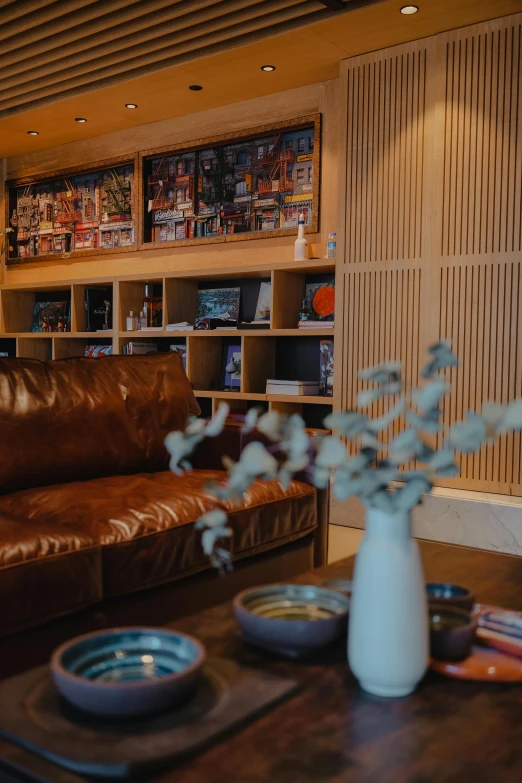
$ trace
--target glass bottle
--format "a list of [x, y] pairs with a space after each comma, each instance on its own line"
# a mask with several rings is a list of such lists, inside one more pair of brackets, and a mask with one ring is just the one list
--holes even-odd
[[[149, 293], [149, 286], [147, 283], [145, 286], [145, 296], [144, 296], [142, 309], [144, 314], [144, 322], [142, 322], [142, 328], [149, 328], [153, 326], [152, 300]], [[143, 326], [143, 323], [146, 323], [146, 326]]]

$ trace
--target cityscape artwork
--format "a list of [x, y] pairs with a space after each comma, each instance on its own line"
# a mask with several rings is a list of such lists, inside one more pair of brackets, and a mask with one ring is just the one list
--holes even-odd
[[149, 156], [144, 160], [145, 188], [145, 210], [144, 242], [160, 243], [243, 234], [264, 233], [297, 228], [299, 214], [303, 212], [306, 226], [312, 227], [317, 208], [314, 177], [317, 171], [317, 156], [316, 121], [305, 125], [280, 128], [247, 138], [192, 150], [182, 150]]
[[134, 246], [133, 190], [134, 184], [134, 163], [126, 164], [10, 187], [9, 192], [9, 227], [13, 229], [9, 236], [9, 260], [13, 260], [83, 251], [92, 251]]

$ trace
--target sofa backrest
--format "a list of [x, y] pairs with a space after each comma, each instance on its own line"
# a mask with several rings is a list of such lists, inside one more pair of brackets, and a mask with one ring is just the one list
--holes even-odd
[[0, 494], [32, 487], [100, 477], [162, 470], [168, 467], [168, 454], [164, 445], [164, 438], [170, 431], [185, 428], [190, 413], [198, 415], [199, 408], [185, 373], [179, 353], [173, 352], [168, 354], [137, 356], [111, 356], [96, 358], [74, 358], [45, 362], [29, 359], [0, 358]]

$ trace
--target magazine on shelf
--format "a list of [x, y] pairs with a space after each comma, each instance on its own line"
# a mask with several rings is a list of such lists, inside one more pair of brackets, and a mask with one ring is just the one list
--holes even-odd
[[141, 355], [150, 353], [154, 353], [158, 351], [158, 347], [156, 343], [131, 341], [126, 345], [128, 346], [123, 346], [123, 352], [128, 355]]
[[307, 321], [300, 321], [298, 324], [298, 328], [303, 329], [325, 329], [330, 330], [334, 328], [334, 321], [326, 321], [322, 320], [318, 321], [312, 320]]
[[101, 356], [108, 355], [112, 355], [112, 345], [100, 345], [86, 345], [84, 353], [84, 357], [95, 358]]

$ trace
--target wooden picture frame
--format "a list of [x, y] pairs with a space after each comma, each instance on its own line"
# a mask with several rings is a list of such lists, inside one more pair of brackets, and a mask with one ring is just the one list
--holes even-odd
[[[13, 256], [9, 248], [14, 246], [13, 233], [8, 233], [5, 245], [5, 261], [7, 266], [74, 259], [83, 259], [87, 260], [100, 255], [106, 255], [137, 251], [139, 242], [140, 218], [138, 209], [140, 185], [139, 180], [139, 163], [138, 154], [111, 158], [65, 169], [49, 171], [35, 176], [24, 177], [6, 182], [6, 203], [5, 225], [10, 227], [14, 202], [18, 206], [16, 190], [21, 187], [49, 183], [53, 183], [62, 179], [107, 171], [125, 166], [132, 166], [133, 179], [131, 184], [129, 201], [131, 218], [128, 222], [133, 222], [133, 233], [132, 242], [124, 245], [107, 247], [101, 246], [101, 235], [97, 246], [90, 248], [82, 248], [59, 252], [45, 252], [35, 255]], [[77, 225], [79, 221], [75, 221], [72, 225]], [[42, 234], [37, 236], [41, 240]]]
[[[274, 187], [277, 180], [277, 189], [271, 190], [267, 201], [284, 205], [280, 199], [295, 198], [295, 194], [279, 190], [279, 176], [283, 176], [281, 167], [273, 179], [262, 181], [266, 191], [257, 193], [258, 199], [252, 199], [253, 189], [246, 193], [246, 187], [254, 188], [252, 165], [253, 151], [249, 161], [243, 164], [237, 162], [237, 158], [232, 162], [225, 162], [225, 149], [237, 145], [255, 144], [256, 140], [262, 141], [264, 137], [276, 137], [312, 129], [313, 145], [298, 153], [298, 142], [296, 138], [295, 150], [289, 148], [287, 161], [297, 170], [296, 163], [312, 161], [307, 173], [312, 178], [309, 192], [312, 198], [306, 199], [304, 193], [300, 203], [310, 202], [306, 209], [310, 211], [309, 223], [305, 229], [307, 233], [317, 233], [319, 229], [319, 198], [321, 139], [321, 114], [312, 114], [284, 121], [250, 128], [242, 132], [234, 132], [197, 140], [190, 144], [176, 144], [145, 151], [139, 154], [140, 179], [141, 183], [138, 210], [141, 230], [140, 235], [139, 249], [163, 249], [205, 244], [212, 244], [295, 235], [297, 230], [297, 219], [295, 226], [270, 228], [270, 223], [266, 223], [269, 227], [265, 229], [243, 230], [247, 220], [258, 222], [258, 213], [253, 216], [249, 210], [247, 218], [242, 217], [241, 233], [234, 233], [234, 225], [226, 225], [225, 221], [232, 221], [239, 216], [221, 210], [218, 218], [219, 201], [216, 196], [212, 207], [204, 206], [205, 210], [214, 209], [215, 213], [200, 213], [202, 200], [198, 197], [205, 193], [204, 178], [213, 176], [204, 174], [201, 165], [201, 155], [219, 149], [223, 157], [221, 174], [224, 178], [226, 165], [234, 170], [229, 174], [233, 185], [239, 168], [245, 177], [245, 194], [233, 197], [234, 204], [242, 199], [260, 202], [264, 200], [260, 195], [268, 196], [268, 186]], [[182, 158], [193, 159], [192, 174], [190, 161], [184, 170], [166, 182], [160, 166], [166, 166], [162, 161], [157, 164], [156, 173], [152, 171], [152, 162], [160, 158]], [[178, 232], [177, 221], [185, 235], [181, 238], [158, 241], [154, 237], [161, 233], [162, 224], [154, 221], [154, 214], [160, 212], [171, 214], [172, 218], [163, 222], [172, 231]], [[186, 189], [191, 198], [186, 201], [192, 204], [192, 208], [179, 210], [177, 201], [175, 209], [169, 204], [179, 196], [176, 191], [178, 179], [187, 180], [186, 188], [181, 194], [183, 199]], [[215, 214], [217, 223], [223, 223], [210, 235], [187, 237], [192, 222], [196, 232], [200, 223], [208, 224]], [[258, 153], [257, 166], [265, 166], [268, 176], [272, 167], [283, 160], [275, 159], [274, 152], [268, 147], [265, 153]], [[224, 198], [221, 206], [230, 208], [230, 203]], [[173, 189], [174, 196], [166, 190], [167, 185]], [[169, 165], [173, 167], [179, 163], [171, 161]], [[163, 236], [168, 237], [169, 233], [166, 228]], [[262, 207], [254, 207], [263, 214]], [[300, 202], [286, 201], [287, 205]], [[192, 180], [192, 194], [190, 190], [190, 180]], [[284, 150], [279, 150], [281, 159]], [[246, 181], [250, 175], [250, 186]], [[192, 211], [194, 215], [187, 216]], [[285, 181], [290, 182], [288, 176]]]

